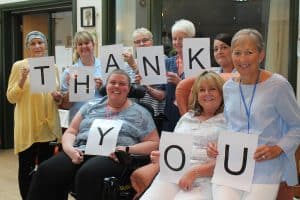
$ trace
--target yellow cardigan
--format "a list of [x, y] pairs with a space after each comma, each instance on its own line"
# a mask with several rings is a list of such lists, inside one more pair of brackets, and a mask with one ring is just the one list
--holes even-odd
[[[24, 59], [13, 64], [9, 79], [7, 91], [6, 95], [10, 103], [15, 104], [14, 117], [14, 149], [16, 154], [25, 150], [30, 147], [34, 143], [39, 142], [43, 142], [52, 141], [56, 139], [61, 140], [61, 129], [57, 105], [50, 93], [44, 93], [32, 94], [30, 91], [30, 85], [29, 76], [26, 80], [23, 89], [20, 88], [18, 84], [20, 79], [20, 69], [23, 67], [28, 67], [28, 60]], [[56, 69], [56, 81], [57, 89], [59, 89], [59, 77], [57, 67]]]

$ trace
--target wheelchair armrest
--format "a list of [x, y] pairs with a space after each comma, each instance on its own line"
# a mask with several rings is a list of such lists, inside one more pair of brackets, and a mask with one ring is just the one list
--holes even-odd
[[127, 166], [129, 168], [127, 169], [133, 170], [139, 167], [147, 164], [150, 163], [150, 155], [131, 154], [129, 154], [124, 151], [116, 151], [115, 154], [117, 157], [120, 163]]

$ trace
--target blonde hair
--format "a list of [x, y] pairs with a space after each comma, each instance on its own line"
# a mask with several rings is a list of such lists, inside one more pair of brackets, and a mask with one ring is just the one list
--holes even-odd
[[222, 78], [222, 77], [215, 72], [211, 71], [205, 71], [197, 77], [192, 87], [191, 96], [190, 100], [189, 101], [189, 109], [194, 111], [196, 116], [197, 116], [201, 115], [203, 111], [203, 107], [199, 104], [198, 98], [198, 94], [201, 86], [204, 81], [208, 81], [211, 85], [215, 85], [222, 98], [222, 101], [218, 109], [217, 109], [215, 114], [222, 113], [224, 108], [223, 93], [223, 85], [225, 81]]
[[83, 43], [91, 41], [93, 44], [94, 46], [95, 44], [94, 39], [91, 33], [90, 33], [86, 31], [81, 31], [76, 33], [73, 39], [73, 63], [76, 63], [78, 60], [80, 56], [79, 55], [76, 50], [77, 44], [83, 42]]
[[256, 47], [259, 52], [260, 52], [264, 50], [264, 41], [262, 36], [260, 32], [255, 29], [249, 28], [245, 28], [247, 29], [242, 29], [237, 32], [233, 37], [231, 42], [231, 46], [234, 47], [234, 46], [239, 39], [243, 36], [248, 36], [251, 40], [255, 42]]

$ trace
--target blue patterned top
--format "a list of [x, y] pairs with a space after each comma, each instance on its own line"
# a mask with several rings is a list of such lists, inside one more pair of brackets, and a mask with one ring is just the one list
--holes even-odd
[[122, 120], [123, 122], [120, 132], [118, 136], [117, 145], [126, 146], [133, 145], [138, 143], [142, 141], [142, 139], [155, 129], [155, 125], [150, 113], [145, 109], [141, 106], [134, 102], [130, 106], [124, 110], [118, 113], [110, 113], [107, 108], [107, 95], [104, 98], [91, 100], [82, 106], [79, 111], [82, 117], [82, 121], [81, 121], [78, 134], [74, 146], [83, 150], [84, 151], [87, 140], [90, 128], [92, 124], [95, 119], [105, 119], [105, 118]]

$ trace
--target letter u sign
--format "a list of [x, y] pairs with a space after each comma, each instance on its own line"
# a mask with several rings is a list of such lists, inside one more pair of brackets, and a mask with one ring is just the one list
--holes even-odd
[[241, 175], [245, 170], [247, 162], [248, 148], [244, 148], [243, 153], [243, 159], [241, 169], [237, 171], [232, 171], [234, 170], [229, 169], [228, 165], [229, 155], [229, 149], [230, 147], [227, 143], [225, 146], [225, 155], [224, 164], [224, 168], [226, 171], [227, 172], [232, 175]]

